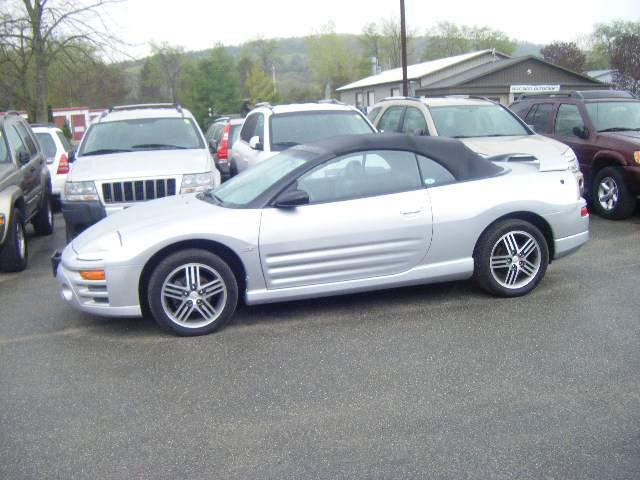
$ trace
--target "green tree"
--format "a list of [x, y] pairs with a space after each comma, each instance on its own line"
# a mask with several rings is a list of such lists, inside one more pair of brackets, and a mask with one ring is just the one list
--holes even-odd
[[183, 48], [172, 46], [166, 43], [158, 45], [152, 44], [152, 54], [146, 58], [140, 73], [139, 84], [140, 88], [139, 95], [142, 101], [150, 102], [169, 101], [178, 104], [180, 101], [183, 73], [186, 63], [186, 57]]
[[516, 43], [503, 32], [486, 27], [459, 25], [449, 22], [441, 22], [427, 32], [426, 41], [427, 45], [423, 56], [423, 60], [430, 60], [463, 54], [468, 52], [495, 48], [498, 51], [510, 55], [515, 51]]
[[241, 101], [238, 76], [233, 59], [228, 53], [224, 46], [218, 44], [209, 54], [206, 58], [186, 67], [184, 80], [185, 86], [185, 104], [194, 114], [201, 125], [206, 125], [209, 120], [208, 112], [211, 107], [213, 114], [230, 113], [236, 113], [240, 111]]
[[247, 77], [245, 85], [248, 93], [248, 97], [251, 105], [254, 105], [259, 102], [275, 102], [276, 98], [276, 94], [274, 85], [272, 81], [263, 71], [258, 65], [253, 65]]
[[591, 37], [591, 50], [588, 56], [588, 68], [593, 69], [603, 69], [609, 67], [616, 38], [627, 35], [640, 35], [640, 21], [629, 21], [617, 20], [607, 23], [596, 24], [594, 31]]
[[586, 59], [586, 55], [580, 50], [575, 42], [553, 42], [542, 48], [540, 52], [544, 60], [577, 72], [582, 72]]
[[611, 67], [615, 69], [616, 73], [614, 77], [614, 82], [617, 88], [631, 91], [635, 95], [640, 94], [640, 34], [626, 34], [617, 36], [613, 42], [611, 50]]

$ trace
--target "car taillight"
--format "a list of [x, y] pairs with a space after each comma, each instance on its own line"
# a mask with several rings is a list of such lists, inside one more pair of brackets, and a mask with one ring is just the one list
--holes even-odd
[[68, 174], [69, 172], [69, 165], [68, 156], [66, 153], [62, 153], [60, 159], [58, 166], [57, 173], [58, 174]]
[[587, 217], [589, 214], [587, 206], [583, 206], [581, 209], [581, 217]]
[[228, 160], [228, 142], [230, 130], [230, 123], [227, 123], [219, 146], [217, 152], [217, 157], [218, 161], [223, 160]]

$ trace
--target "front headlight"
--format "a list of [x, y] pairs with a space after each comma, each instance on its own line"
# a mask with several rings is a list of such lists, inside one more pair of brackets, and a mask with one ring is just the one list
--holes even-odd
[[211, 189], [214, 185], [214, 176], [210, 171], [205, 173], [191, 174], [183, 176], [180, 194], [190, 193], [204, 191]]
[[96, 201], [99, 199], [94, 182], [88, 181], [84, 181], [82, 182], [66, 182], [64, 188], [64, 201]]
[[579, 164], [577, 158], [571, 147], [564, 152], [563, 157], [567, 160], [568, 164], [568, 168], [571, 172], [576, 173], [580, 171]]

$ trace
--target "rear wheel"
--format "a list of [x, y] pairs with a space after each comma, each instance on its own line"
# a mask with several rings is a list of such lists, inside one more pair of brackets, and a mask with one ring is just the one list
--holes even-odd
[[474, 276], [481, 288], [497, 296], [510, 297], [525, 295], [535, 288], [545, 274], [549, 259], [549, 252], [547, 242], [544, 236], [537, 227], [527, 221], [514, 219], [507, 219], [491, 226], [479, 239], [474, 258], [475, 267]]
[[0, 251], [0, 269], [6, 272], [18, 272], [23, 270], [27, 267], [28, 251], [25, 228], [22, 213], [18, 208], [13, 210], [11, 219], [8, 225], [8, 229], [4, 244]]
[[226, 324], [235, 311], [238, 299], [238, 288], [236, 279], [231, 269], [224, 260], [209, 251], [197, 249], [189, 249], [170, 255], [158, 264], [151, 275], [148, 286], [147, 300], [153, 317], [162, 326], [169, 328], [178, 335], [191, 336], [212, 333]]
[[606, 218], [611, 219], [622, 219], [627, 218], [633, 214], [636, 206], [636, 199], [632, 192], [630, 192], [626, 184], [622, 173], [619, 168], [613, 167], [605, 167], [596, 174], [591, 192], [592, 196], [592, 203], [597, 213]]
[[54, 220], [51, 195], [48, 192], [43, 200], [43, 205], [37, 214], [32, 220], [32, 224], [37, 235], [49, 235], [53, 232], [54, 226]]

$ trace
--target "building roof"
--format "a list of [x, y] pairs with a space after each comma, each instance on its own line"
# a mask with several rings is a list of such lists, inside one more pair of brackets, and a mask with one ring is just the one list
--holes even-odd
[[584, 72], [585, 75], [598, 79], [600, 77], [601, 77], [613, 74], [617, 70], [613, 69], [605, 69], [601, 70], [593, 70]]
[[488, 75], [524, 62], [530, 60], [537, 61], [571, 74], [591, 84], [601, 84], [602, 82], [589, 76], [570, 70], [558, 65], [554, 64], [534, 55], [528, 55], [515, 58], [501, 59], [495, 62], [487, 63], [470, 69], [442, 80], [429, 84], [427, 88], [438, 88], [462, 85]]
[[[429, 61], [417, 64], [407, 66], [407, 76], [409, 80], [416, 80], [441, 70], [480, 56], [492, 52], [491, 48], [479, 51]], [[377, 75], [370, 76], [343, 86], [337, 89], [337, 91], [344, 91], [376, 85], [401, 82], [403, 78], [402, 68], [397, 68], [385, 71]], [[496, 54], [502, 58], [508, 57], [505, 55], [496, 51]]]

